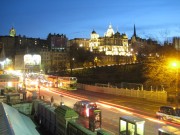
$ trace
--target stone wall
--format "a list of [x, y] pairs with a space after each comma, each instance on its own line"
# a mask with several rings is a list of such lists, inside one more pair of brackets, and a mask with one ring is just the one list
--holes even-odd
[[138, 90], [129, 89], [117, 88], [103, 87], [91, 85], [82, 84], [78, 83], [78, 88], [85, 90], [96, 92], [109, 94], [125, 96], [139, 98], [144, 99], [148, 101], [163, 103], [167, 103], [167, 92], [165, 91], [154, 91]]

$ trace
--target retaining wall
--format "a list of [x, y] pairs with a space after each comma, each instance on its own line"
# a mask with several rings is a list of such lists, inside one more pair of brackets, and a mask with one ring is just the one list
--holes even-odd
[[127, 89], [119, 88], [103, 87], [91, 85], [83, 84], [78, 83], [78, 88], [85, 90], [96, 92], [109, 94], [125, 96], [138, 98], [145, 99], [148, 101], [150, 101], [162, 103], [167, 103], [167, 92], [165, 91], [153, 91], [139, 90]]

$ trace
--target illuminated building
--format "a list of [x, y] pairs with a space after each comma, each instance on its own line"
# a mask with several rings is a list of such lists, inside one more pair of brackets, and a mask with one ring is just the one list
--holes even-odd
[[10, 29], [9, 36], [14, 37], [16, 36], [16, 31], [13, 27]]
[[40, 54], [27, 54], [23, 55], [19, 54], [20, 55], [15, 55], [14, 68], [16, 70], [23, 70], [27, 72], [40, 72], [38, 71], [42, 70], [47, 73], [47, 72], [56, 71], [54, 72], [61, 70], [65, 70], [65, 69], [67, 65], [67, 53], [65, 52], [54, 51], [50, 51], [47, 49], [40, 49], [42, 50], [38, 53]]
[[41, 56], [38, 54], [23, 54], [21, 55], [15, 55], [14, 69], [17, 70], [22, 70], [26, 72], [38, 72], [40, 71], [41, 61]]
[[126, 34], [120, 34], [118, 31], [115, 33], [112, 27], [112, 25], [109, 25], [109, 26], [106, 33], [105, 32], [104, 37], [100, 37], [99, 34], [98, 34], [93, 30], [91, 34], [91, 37], [89, 41], [89, 45], [90, 51], [97, 53], [101, 53], [107, 55], [112, 55], [127, 56], [131, 55], [128, 48], [128, 38]]
[[80, 47], [81, 49], [81, 47], [85, 49], [85, 50], [89, 50], [89, 39], [83, 38], [76, 38], [69, 40], [69, 42], [68, 46], [69, 44], [68, 49], [70, 46], [71, 45], [77, 45], [77, 47]]
[[91, 39], [90, 37], [89, 43], [90, 51], [96, 50], [97, 51], [100, 44], [99, 40], [100, 42], [99, 38], [99, 34], [98, 34], [93, 30], [91, 34]]

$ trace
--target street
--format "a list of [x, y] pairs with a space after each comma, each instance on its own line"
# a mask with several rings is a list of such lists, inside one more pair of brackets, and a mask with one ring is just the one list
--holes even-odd
[[[85, 100], [97, 101], [95, 102], [99, 105], [98, 106], [102, 111], [102, 128], [107, 131], [115, 135], [118, 135], [119, 125], [119, 118], [122, 116], [127, 115], [131, 115], [139, 117], [145, 120], [145, 135], [154, 135], [158, 134], [158, 128], [162, 127], [163, 125], [167, 124], [167, 122], [161, 121], [155, 118], [155, 113], [158, 109], [158, 107], [163, 104], [155, 103], [153, 103], [145, 101], [143, 101], [135, 99], [131, 99], [126, 97], [122, 97], [104, 94], [102, 94], [91, 92], [80, 90], [72, 91], [68, 91], [60, 90], [56, 88], [41, 88], [40, 93], [42, 95], [45, 97], [45, 100], [49, 100], [49, 102], [52, 95], [54, 98], [54, 103], [58, 104], [59, 105], [61, 101], [63, 101], [65, 105], [69, 106], [69, 107], [73, 108], [74, 103], [80, 100]], [[180, 125], [168, 123], [169, 124], [180, 128]]]

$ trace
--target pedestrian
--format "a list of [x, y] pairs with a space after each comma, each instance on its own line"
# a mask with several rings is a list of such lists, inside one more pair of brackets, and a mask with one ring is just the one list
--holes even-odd
[[54, 101], [53, 95], [51, 98], [51, 107], [53, 105]]

